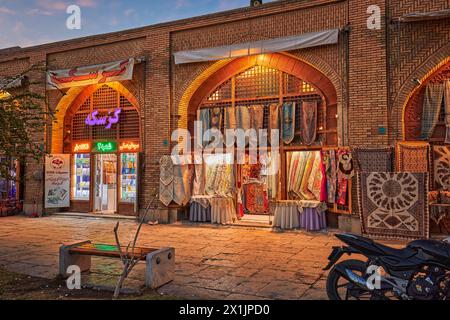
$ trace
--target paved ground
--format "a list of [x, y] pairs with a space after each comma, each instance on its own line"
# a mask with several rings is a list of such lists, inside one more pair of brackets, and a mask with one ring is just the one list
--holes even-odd
[[[154, 247], [172, 246], [176, 248], [176, 276], [175, 281], [158, 290], [162, 294], [166, 294], [189, 299], [326, 299], [325, 286], [326, 273], [321, 270], [325, 265], [332, 246], [340, 243], [330, 235], [321, 233], [315, 234], [299, 232], [275, 232], [268, 229], [253, 229], [238, 227], [197, 226], [193, 225], [150, 226], [144, 225], [139, 244]], [[58, 250], [61, 243], [88, 239], [96, 242], [114, 243], [113, 229], [116, 221], [107, 219], [98, 219], [55, 217], [36, 219], [21, 217], [0, 218], [0, 265], [11, 271], [38, 277], [53, 278], [58, 274]], [[120, 262], [114, 259], [94, 258], [92, 274], [83, 281], [102, 285], [114, 285], [120, 270]], [[125, 285], [132, 288], [143, 285], [143, 269], [146, 265], [140, 264]], [[121, 226], [121, 235], [124, 243], [132, 237], [137, 224], [132, 221], [122, 221]]]

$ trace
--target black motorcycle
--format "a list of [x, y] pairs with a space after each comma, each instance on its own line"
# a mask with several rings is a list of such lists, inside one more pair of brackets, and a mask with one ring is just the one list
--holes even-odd
[[[329, 259], [329, 264], [324, 270], [332, 269], [329, 274], [327, 281], [327, 292], [329, 300], [450, 300], [450, 246], [449, 239], [443, 241], [427, 240], [420, 240], [409, 243], [406, 248], [397, 249], [386, 246], [364, 237], [351, 234], [340, 234], [335, 236], [348, 245], [341, 247], [334, 247]], [[360, 255], [364, 261], [358, 260], [347, 260], [337, 263], [344, 254], [353, 255]]]

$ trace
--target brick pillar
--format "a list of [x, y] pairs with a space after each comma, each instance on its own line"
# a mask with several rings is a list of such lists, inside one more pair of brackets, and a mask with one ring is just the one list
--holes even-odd
[[[388, 103], [386, 41], [385, 0], [348, 0], [351, 10], [349, 18], [351, 28], [349, 48], [349, 59], [350, 63], [349, 78], [349, 99], [348, 122], [349, 146], [380, 146], [388, 144], [388, 129], [387, 108]], [[367, 21], [370, 16], [367, 12], [370, 5], [377, 5], [381, 10], [381, 30], [370, 30], [367, 25]]]

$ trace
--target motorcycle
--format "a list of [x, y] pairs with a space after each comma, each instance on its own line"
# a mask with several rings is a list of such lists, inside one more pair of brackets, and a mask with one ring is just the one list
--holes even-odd
[[[411, 242], [404, 249], [397, 249], [383, 245], [365, 237], [352, 234], [339, 234], [335, 236], [348, 246], [334, 247], [329, 259], [329, 264], [322, 270], [331, 270], [327, 279], [327, 296], [331, 300], [450, 300], [450, 238], [443, 241], [429, 240], [419, 240]], [[365, 261], [355, 259], [339, 261], [344, 254], [363, 256]]]

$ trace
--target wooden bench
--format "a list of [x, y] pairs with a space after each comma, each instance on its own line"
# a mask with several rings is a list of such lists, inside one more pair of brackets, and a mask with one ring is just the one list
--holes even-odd
[[[175, 259], [175, 248], [165, 248], [159, 249], [140, 247], [135, 247], [134, 251], [128, 254], [128, 258], [134, 257], [142, 261], [146, 261], [146, 270], [145, 283], [148, 288], [155, 289], [160, 287], [172, 281], [174, 277]], [[70, 276], [67, 271], [70, 266], [78, 266], [82, 272], [89, 272], [91, 267], [91, 256], [114, 258], [120, 258], [120, 253], [117, 246], [113, 245], [91, 243], [91, 241], [84, 241], [69, 244], [65, 244], [60, 247], [60, 251], [59, 272], [62, 277], [66, 278]], [[126, 248], [122, 248], [122, 252], [126, 253]]]

